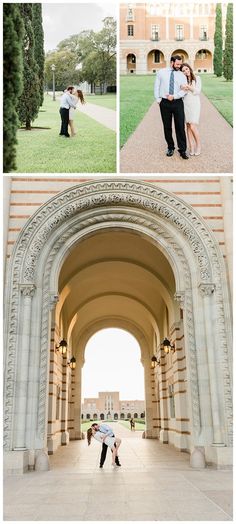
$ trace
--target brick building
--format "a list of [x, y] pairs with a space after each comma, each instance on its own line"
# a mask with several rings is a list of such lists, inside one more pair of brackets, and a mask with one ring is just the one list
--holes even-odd
[[[180, 54], [193, 68], [197, 72], [213, 72], [214, 35], [215, 27], [215, 3], [184, 2], [179, 4], [173, 3], [144, 3], [120, 4], [120, 49], [121, 63], [120, 68], [121, 74], [155, 74], [159, 69], [168, 66], [172, 54]], [[222, 13], [223, 37], [224, 35], [227, 3], [222, 3]]]
[[120, 400], [119, 396], [119, 392], [98, 392], [98, 398], [85, 398], [82, 407], [82, 413], [81, 418], [84, 419], [94, 419], [92, 420], [101, 419], [99, 420], [113, 419], [138, 418], [144, 418], [145, 414], [145, 400]]

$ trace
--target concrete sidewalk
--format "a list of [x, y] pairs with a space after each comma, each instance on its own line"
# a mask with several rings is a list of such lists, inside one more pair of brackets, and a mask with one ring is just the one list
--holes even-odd
[[202, 142], [202, 152], [200, 156], [194, 156], [186, 160], [181, 159], [176, 149], [174, 156], [169, 158], [165, 155], [167, 147], [164, 137], [163, 128], [158, 103], [154, 102], [141, 122], [122, 149], [120, 155], [120, 171], [123, 173], [232, 173], [233, 169], [233, 131], [231, 127], [215, 108], [207, 98], [202, 93], [201, 98], [201, 115], [199, 128]]
[[91, 118], [92, 118], [111, 130], [116, 131], [116, 111], [113, 110], [105, 107], [94, 104], [89, 103], [85, 102], [87, 103], [83, 105], [79, 103], [77, 108], [78, 112], [85, 114]]
[[172, 447], [155, 440], [141, 439], [141, 432], [131, 432], [117, 422], [113, 425], [116, 435], [123, 439], [119, 454], [122, 467], [111, 468], [111, 455], [109, 451], [103, 470], [99, 468], [99, 459], [101, 451], [101, 444], [94, 440], [88, 448], [87, 441], [72, 441], [67, 447], [61, 447], [50, 459], [51, 471], [43, 473], [32, 472], [16, 477], [6, 477], [5, 482], [5, 505], [4, 516], [5, 520], [58, 521], [156, 521], [160, 520], [221, 521], [232, 520], [232, 471], [207, 469], [199, 471], [189, 468], [189, 454], [178, 452]]

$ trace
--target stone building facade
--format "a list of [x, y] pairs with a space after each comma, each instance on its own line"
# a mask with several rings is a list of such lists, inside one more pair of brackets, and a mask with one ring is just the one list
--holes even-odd
[[144, 418], [145, 414], [145, 402], [141, 400], [120, 400], [119, 396], [119, 392], [98, 392], [98, 398], [84, 398], [81, 415], [82, 419], [87, 420], [93, 419], [94, 420], [101, 420], [114, 419], [114, 420], [130, 418]]
[[[4, 201], [6, 266], [5, 270], [4, 381], [4, 463], [9, 473], [48, 468], [50, 454], [70, 440], [81, 438], [81, 379], [86, 343], [98, 330], [109, 327], [117, 327], [129, 331], [139, 343], [145, 380], [145, 400], [146, 438], [159, 439], [162, 443], [189, 452], [191, 465], [215, 464], [219, 467], [232, 464], [232, 186], [231, 176], [167, 176], [112, 178], [87, 178], [72, 176], [21, 176], [5, 177]], [[67, 341], [66, 355], [59, 352], [61, 340]], [[164, 350], [163, 341], [167, 336], [171, 345], [169, 353]], [[69, 364], [73, 355], [76, 359], [76, 368], [72, 370]], [[156, 357], [156, 367], [151, 367], [152, 357]]]
[[[120, 68], [121, 74], [151, 74], [168, 65], [172, 54], [180, 54], [193, 68], [197, 72], [213, 73], [214, 34], [215, 28], [215, 13], [216, 3], [181, 2], [181, 3], [168, 2], [164, 3], [128, 3], [120, 5], [120, 53], [121, 57]], [[222, 9], [223, 35], [225, 32], [225, 25], [227, 4], [223, 1]]]

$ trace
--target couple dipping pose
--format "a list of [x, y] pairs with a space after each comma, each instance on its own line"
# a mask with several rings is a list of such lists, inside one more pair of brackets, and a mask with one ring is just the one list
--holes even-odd
[[[74, 115], [79, 99], [82, 105], [85, 103], [84, 97], [82, 91], [73, 87], [74, 86], [69, 86], [64, 92], [61, 98], [60, 103], [60, 110], [59, 110], [61, 118], [61, 129], [59, 135], [66, 137], [75, 136], [75, 131], [73, 122], [74, 118]], [[68, 126], [70, 127], [71, 135], [69, 134], [68, 130]]]
[[105, 461], [108, 447], [112, 450], [112, 465], [113, 467], [117, 466], [121, 466], [118, 456], [118, 449], [121, 443], [121, 438], [116, 438], [114, 434], [112, 429], [106, 424], [101, 424], [93, 423], [91, 427], [87, 431], [87, 435], [88, 445], [92, 444], [91, 443], [91, 438], [93, 437], [102, 444], [102, 450], [100, 460], [100, 468], [102, 468]]
[[200, 137], [198, 127], [200, 115], [200, 103], [201, 81], [200, 77], [195, 75], [190, 65], [182, 62], [181, 55], [176, 55], [171, 57], [170, 67], [161, 69], [157, 73], [154, 91], [155, 97], [160, 106], [160, 110], [164, 129], [164, 133], [168, 148], [166, 154], [169, 157], [173, 155], [175, 148], [172, 133], [172, 119], [174, 116], [174, 121], [177, 141], [179, 154], [184, 159], [188, 159], [187, 148], [187, 143], [185, 131], [185, 122], [186, 126], [189, 146], [189, 154], [197, 156], [201, 153]]

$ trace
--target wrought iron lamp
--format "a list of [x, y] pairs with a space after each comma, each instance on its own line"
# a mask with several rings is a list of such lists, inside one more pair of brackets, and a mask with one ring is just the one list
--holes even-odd
[[67, 351], [67, 341], [63, 339], [62, 339], [59, 344], [60, 345], [56, 346], [56, 350], [62, 355], [65, 355]]
[[164, 350], [164, 351], [167, 355], [171, 350], [171, 352], [175, 352], [175, 345], [171, 343], [171, 341], [166, 338], [165, 338], [162, 344], [162, 346]]
[[76, 367], [76, 358], [72, 356], [72, 357], [68, 362], [67, 364], [73, 371]]

